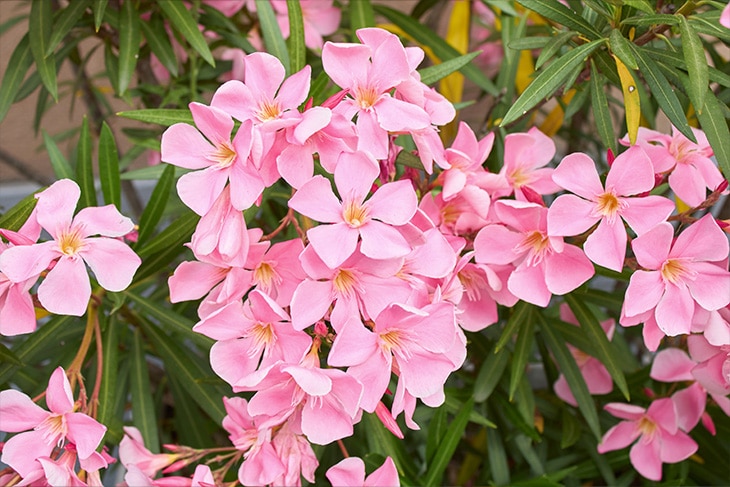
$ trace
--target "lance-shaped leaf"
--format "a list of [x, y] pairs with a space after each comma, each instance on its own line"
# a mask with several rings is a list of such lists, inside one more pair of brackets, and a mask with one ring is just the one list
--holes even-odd
[[13, 365], [19, 366], [24, 365], [22, 361], [9, 349], [4, 345], [0, 343], [0, 364], [5, 363], [9, 363]]
[[175, 172], [175, 166], [169, 165], [165, 165], [164, 170], [150, 197], [148, 202], [144, 209], [139, 221], [139, 231], [136, 246], [142, 246], [144, 242], [152, 236], [163, 214], [170, 196], [174, 182]]
[[294, 73], [303, 69], [306, 63], [306, 50], [302, 10], [301, 5], [298, 0], [286, 0], [290, 30], [289, 28], [289, 48], [291, 67], [291, 72]]
[[292, 71], [291, 69], [290, 58], [287, 46], [277, 22], [275, 13], [269, 1], [270, 0], [256, 0], [256, 7], [262, 33], [267, 52], [273, 55], [279, 59], [285, 68], [286, 75], [289, 75]]
[[621, 84], [624, 102], [625, 117], [629, 139], [631, 146], [635, 143], [638, 132], [639, 124], [641, 116], [641, 110], [640, 95], [633, 74], [625, 65], [618, 56], [614, 55], [613, 57], [615, 61]]
[[503, 348], [498, 352], [489, 354], [488, 358], [483, 363], [475, 382], [473, 395], [476, 402], [483, 402], [488, 399], [496, 387], [503, 374], [509, 359], [509, 351]]
[[0, 88], [0, 123], [3, 119], [19, 92], [25, 75], [33, 62], [33, 58], [30, 47], [28, 33], [21, 40], [14, 50], [8, 63]]
[[567, 27], [580, 33], [589, 39], [594, 40], [601, 38], [601, 34], [592, 24], [565, 5], [558, 1], [530, 0], [517, 0], [522, 6], [539, 14], [546, 18], [555, 22], [560, 25]]
[[51, 54], [46, 57], [46, 52], [48, 48], [51, 34], [53, 30], [51, 1], [35, 1], [31, 3], [31, 8], [29, 20], [29, 35], [30, 49], [38, 72], [44, 85], [56, 102], [58, 100], [57, 79], [55, 56]]
[[704, 104], [704, 108], [698, 116], [701, 126], [714, 152], [714, 155], [718, 162], [720, 168], [726, 179], [730, 180], [730, 142], [730, 133], [721, 102], [718, 99], [711, 91], [705, 97]]
[[95, 31], [98, 32], [104, 18], [104, 14], [109, 0], [95, 0], [92, 4], [92, 8], [94, 15], [94, 21]]
[[50, 137], [44, 129], [42, 132], [45, 146], [49, 156], [52, 168], [57, 179], [73, 179], [74, 175], [73, 169], [51, 136]]
[[525, 114], [545, 98], [555, 93], [561, 85], [571, 77], [575, 68], [583, 63], [590, 54], [606, 41], [601, 39], [585, 44], [570, 51], [554, 61], [546, 68], [542, 70], [512, 106], [504, 117], [499, 126], [503, 126], [516, 120]]
[[79, 185], [81, 192], [78, 207], [80, 208], [96, 206], [97, 204], [96, 193], [94, 185], [94, 178], [92, 162], [92, 143], [87, 116], [84, 116], [77, 148], [76, 179]]
[[477, 50], [477, 52], [469, 53], [449, 60], [436, 65], [421, 69], [419, 73], [421, 77], [421, 81], [425, 84], [429, 85], [461, 69], [462, 67], [467, 65], [482, 52]]
[[116, 142], [113, 134], [106, 122], [103, 122], [100, 135], [98, 153], [99, 173], [102, 191], [104, 198], [105, 204], [114, 204], [121, 211], [121, 184], [119, 170], [119, 159]]
[[82, 17], [87, 7], [90, 3], [90, 0], [76, 0], [68, 3], [67, 7], [62, 10], [53, 24], [53, 28], [50, 35], [45, 53], [46, 57], [51, 54], [75, 25], [78, 20]]
[[156, 273], [172, 262], [178, 255], [184, 251], [183, 244], [188, 242], [197, 225], [200, 217], [192, 212], [187, 212], [173, 222], [168, 227], [155, 237], [146, 245], [141, 248], [137, 253], [143, 260], [142, 264], [135, 275], [134, 282], [138, 282]]
[[366, 435], [368, 446], [368, 451], [375, 453], [379, 453], [385, 456], [390, 456], [394, 462], [402, 483], [405, 485], [417, 485], [421, 482], [415, 482], [418, 472], [416, 467], [413, 462], [413, 457], [408, 453], [403, 444], [403, 441], [394, 436], [382, 423], [375, 414], [363, 414], [362, 422]]
[[[27, 220], [37, 203], [37, 199], [35, 198], [35, 194], [30, 194], [24, 198], [0, 217], [0, 228], [14, 231], [18, 231]], [[41, 191], [42, 189], [37, 190]]]
[[139, 16], [132, 1], [125, 1], [122, 6], [120, 14], [119, 45], [119, 69], [118, 74], [119, 78], [118, 85], [120, 94], [124, 94], [129, 86], [136, 67], [141, 39], [140, 23]]
[[149, 21], [140, 22], [140, 26], [145, 39], [150, 48], [153, 53], [174, 78], [178, 76], [178, 61], [169, 38], [165, 29], [163, 21], [159, 16], [153, 15]]
[[159, 453], [159, 438], [157, 426], [157, 421], [149, 377], [149, 370], [146, 357], [144, 341], [139, 328], [134, 330], [132, 349], [132, 366], [130, 380], [132, 407], [132, 422], [138, 428], [144, 439], [146, 447], [153, 453]]
[[595, 67], [595, 63], [591, 59], [591, 86], [590, 90], [591, 94], [592, 108], [594, 119], [598, 133], [604, 146], [609, 147], [615, 154], [617, 151], [617, 143], [614, 129], [606, 95], [604, 90], [603, 77]]
[[629, 41], [626, 40], [618, 29], [612, 29], [609, 39], [609, 43], [611, 51], [616, 56], [629, 68], [633, 70], [639, 69], [637, 63], [629, 44]]
[[491, 478], [495, 485], [500, 486], [510, 484], [510, 471], [507, 456], [502, 439], [502, 433], [498, 430], [487, 429], [486, 433], [487, 437], [487, 452], [489, 467], [490, 465]]
[[132, 110], [119, 112], [115, 115], [133, 120], [165, 126], [170, 126], [176, 123], [187, 123], [193, 125], [194, 123], [190, 109], [146, 109], [142, 110]]
[[532, 352], [532, 348], [534, 341], [534, 328], [533, 307], [529, 307], [528, 314], [526, 318], [520, 325], [512, 357], [512, 362], [510, 372], [509, 399], [513, 400], [515, 392], [526, 372], [526, 367]]
[[118, 327], [125, 325], [117, 322], [115, 316], [111, 316], [108, 321], [106, 330], [103, 335], [102, 342], [103, 355], [102, 372], [99, 393], [99, 403], [97, 419], [103, 424], [109, 425], [115, 412], [115, 396], [117, 385], [119, 359]]
[[471, 398], [465, 402], [449, 426], [439, 445], [433, 458], [428, 467], [423, 483], [426, 486], [432, 486], [441, 485], [441, 481], [445, 470], [454, 454], [467, 425], [469, 421], [469, 416], [474, 405], [474, 400]]
[[199, 29], [197, 23], [183, 2], [173, 1], [162, 1], [155, 4], [161, 9], [164, 16], [182, 36], [203, 58], [211, 66], [215, 67], [215, 61], [205, 39]]
[[704, 102], [705, 96], [708, 90], [709, 80], [709, 72], [703, 44], [698, 34], [683, 15], [679, 15], [680, 19], [680, 32], [682, 40], [681, 44], [684, 58], [689, 76], [689, 84], [686, 88], [690, 99], [695, 108], [696, 112], [700, 114], [704, 108]]
[[573, 37], [577, 35], [577, 33], [573, 31], [567, 31], [569, 32], [564, 32], [553, 37], [542, 49], [535, 63], [535, 69], [539, 69], [544, 63], [550, 59]]
[[532, 311], [532, 305], [524, 301], [520, 301], [513, 307], [511, 315], [495, 347], [495, 353], [500, 351], [512, 338], [523, 323], [528, 320]]
[[356, 33], [358, 29], [376, 26], [375, 25], [375, 17], [371, 0], [359, 0], [361, 1], [350, 2], [348, 3], [350, 17], [351, 33], [351, 40], [354, 42], [359, 42]]

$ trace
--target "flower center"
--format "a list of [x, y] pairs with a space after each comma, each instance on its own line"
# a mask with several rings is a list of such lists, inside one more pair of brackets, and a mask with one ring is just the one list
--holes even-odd
[[644, 416], [639, 420], [638, 427], [639, 431], [648, 438], [652, 438], [657, 428], [656, 423], [649, 418]]
[[357, 286], [357, 277], [354, 271], [345, 269], [339, 269], [336, 274], [333, 280], [333, 285], [338, 292], [343, 295], [350, 296], [355, 290]]
[[682, 259], [669, 259], [662, 265], [661, 274], [664, 280], [674, 284], [681, 282], [687, 278], [692, 279], [696, 274], [696, 272], [688, 268]]
[[466, 268], [460, 271], [457, 275], [459, 280], [462, 285], [467, 297], [471, 301], [478, 301], [481, 297], [482, 290], [484, 290], [487, 286], [486, 280], [478, 271]]
[[278, 102], [266, 101], [259, 106], [257, 117], [262, 123], [280, 118], [282, 112]]
[[265, 323], [257, 322], [252, 326], [247, 334], [247, 337], [254, 341], [254, 346], [249, 349], [249, 356], [255, 356], [263, 350], [264, 355], [268, 355], [272, 345], [276, 342], [277, 338], [274, 332], [273, 327], [270, 323]]
[[344, 205], [343, 214], [343, 218], [348, 225], [352, 228], [358, 228], [368, 221], [368, 215], [367, 208], [358, 204], [353, 201], [350, 201]]
[[619, 212], [628, 205], [624, 202], [619, 200], [613, 191], [602, 193], [598, 198], [596, 202], [597, 204], [595, 209], [598, 214], [607, 217], [607, 218], [611, 224]]
[[235, 151], [231, 146], [230, 143], [222, 142], [221, 144], [217, 145], [215, 150], [209, 157], [212, 161], [216, 163], [219, 167], [224, 168], [229, 167], [234, 161], [237, 155]]
[[256, 283], [261, 287], [263, 291], [269, 294], [273, 285], [277, 285], [281, 283], [281, 278], [272, 265], [267, 262], [261, 262], [255, 269], [253, 278]]
[[67, 433], [67, 429], [63, 414], [50, 414], [37, 426], [33, 429], [43, 431], [42, 439], [47, 444], [55, 444], [59, 447], [63, 445], [64, 440]]
[[530, 266], [535, 266], [541, 263], [545, 256], [550, 250], [550, 245], [549, 238], [543, 233], [537, 230], [528, 233], [521, 243], [516, 246], [513, 251], [518, 254], [528, 253], [526, 264]]
[[84, 247], [84, 242], [78, 232], [78, 229], [73, 229], [69, 231], [61, 233], [58, 243], [59, 248], [62, 253], [68, 256], [73, 256]]
[[528, 173], [524, 172], [522, 168], [516, 168], [510, 175], [510, 179], [512, 184], [514, 188], [520, 188], [525, 185], [529, 184], [532, 180], [532, 176]]
[[358, 105], [362, 110], [367, 110], [374, 106], [378, 100], [378, 94], [374, 87], [366, 87], [364, 88], [360, 87], [355, 90], [355, 98]]

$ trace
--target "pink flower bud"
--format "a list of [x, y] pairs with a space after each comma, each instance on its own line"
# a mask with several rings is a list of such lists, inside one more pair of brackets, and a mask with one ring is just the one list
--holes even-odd
[[397, 423], [390, 412], [381, 400], [376, 407], [375, 412], [378, 418], [385, 427], [393, 434], [400, 439], [405, 438]]

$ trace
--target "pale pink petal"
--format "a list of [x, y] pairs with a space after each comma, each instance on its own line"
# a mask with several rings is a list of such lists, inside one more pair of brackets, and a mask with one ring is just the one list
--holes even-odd
[[567, 194], [558, 197], [550, 206], [547, 217], [548, 225], [548, 234], [558, 236], [571, 236], [578, 235], [586, 231], [600, 219], [600, 215], [596, 211], [596, 204], [573, 195]]
[[362, 85], [367, 82], [368, 74], [368, 70], [371, 65], [370, 61], [371, 49], [366, 45], [343, 43], [338, 43], [326, 42], [322, 51], [322, 62], [323, 68], [335, 84], [343, 88], [350, 88]]
[[679, 428], [685, 432], [689, 432], [697, 425], [705, 410], [706, 406], [707, 392], [700, 384], [696, 382], [690, 386], [675, 393], [671, 397], [675, 405], [677, 412], [677, 420]]
[[18, 284], [7, 283], [8, 288], [4, 294], [0, 291], [0, 335], [11, 336], [33, 332], [36, 328], [36, 319], [34, 307], [31, 295], [22, 285]]
[[490, 264], [508, 264], [513, 262], [520, 256], [513, 250], [524, 239], [521, 233], [515, 232], [502, 225], [488, 225], [478, 232], [474, 242], [475, 256], [476, 262]]
[[532, 266], [522, 265], [515, 270], [510, 276], [508, 282], [508, 289], [518, 298], [541, 307], [546, 307], [548, 304], [552, 295], [545, 283], [545, 271], [543, 265], [537, 266]]
[[292, 324], [296, 330], [302, 330], [313, 324], [324, 316], [332, 302], [334, 298], [334, 295], [331, 282], [304, 280], [297, 288], [292, 297], [291, 308]]
[[382, 185], [367, 202], [365, 206], [369, 209], [369, 214], [371, 217], [393, 225], [404, 225], [413, 217], [416, 211], [418, 202], [416, 193], [413, 188], [412, 183], [408, 180], [402, 180]]
[[91, 288], [88, 274], [82, 258], [64, 256], [59, 260], [40, 285], [38, 289], [38, 298], [43, 306], [52, 313], [76, 316], [81, 316], [85, 313], [91, 294]]
[[295, 189], [299, 189], [308, 181], [312, 178], [314, 167], [314, 160], [312, 152], [310, 148], [306, 146], [289, 145], [277, 158], [277, 168], [283, 179]]
[[256, 106], [256, 101], [248, 86], [237, 80], [231, 80], [220, 86], [216, 91], [211, 101], [211, 106], [219, 108], [233, 117], [241, 121], [251, 120], [254, 116], [253, 111]]
[[330, 181], [322, 176], [317, 175], [301, 187], [289, 200], [289, 207], [302, 214], [322, 223], [333, 223], [342, 221], [342, 206], [332, 190]]
[[605, 410], [614, 416], [622, 419], [631, 420], [639, 420], [644, 415], [646, 411], [644, 408], [634, 405], [622, 403], [609, 403], [604, 406]]
[[343, 325], [338, 332], [333, 343], [327, 358], [328, 365], [335, 367], [351, 366], [363, 363], [378, 353], [377, 340], [376, 335], [365, 327], [357, 317], [350, 317]]
[[705, 309], [711, 311], [717, 310], [726, 307], [730, 302], [730, 272], [719, 266], [704, 262], [694, 262], [688, 265], [697, 275], [692, 279], [687, 279], [685, 282], [694, 300]]
[[662, 439], [661, 450], [660, 455], [661, 461], [668, 463], [676, 463], [687, 459], [698, 451], [698, 444], [693, 440], [683, 431], [678, 431], [673, 435], [664, 435]]
[[56, 182], [42, 192], [35, 195], [38, 202], [35, 209], [37, 222], [52, 235], [55, 240], [60, 232], [69, 228], [71, 223], [75, 208], [80, 196], [80, 189], [77, 183], [69, 179], [63, 179]]
[[218, 341], [211, 347], [210, 354], [210, 361], [213, 371], [227, 382], [234, 386], [251, 374], [256, 371], [259, 364], [260, 354], [253, 354], [252, 345], [252, 340], [244, 339], [234, 339], [232, 340], [222, 340]]
[[391, 132], [399, 132], [416, 131], [430, 126], [430, 117], [423, 109], [413, 104], [387, 96], [383, 96], [374, 108], [379, 125], [384, 129]]
[[584, 245], [585, 254], [595, 263], [602, 266], [620, 273], [623, 267], [626, 252], [626, 246], [627, 238], [626, 231], [620, 219], [615, 219], [611, 224], [608, 219], [603, 218], [596, 229], [587, 239]]
[[179, 123], [171, 126], [162, 134], [161, 143], [161, 157], [162, 161], [176, 166], [194, 170], [206, 168], [214, 163], [208, 157], [211, 152], [214, 148], [201, 134], [195, 127], [186, 123]]
[[388, 155], [388, 132], [379, 125], [374, 113], [360, 110], [356, 124], [359, 136], [357, 147], [357, 151], [367, 152], [377, 159], [385, 159]]
[[545, 268], [545, 282], [548, 288], [553, 294], [562, 295], [572, 291], [592, 277], [595, 271], [593, 266], [582, 250], [575, 246], [571, 245], [566, 245], [562, 253], [554, 253], [546, 257], [544, 262]]
[[720, 16], [719, 23], [723, 26], [730, 29], [730, 3], [729, 5], [725, 7], [722, 11]]
[[37, 405], [25, 394], [13, 389], [0, 391], [0, 431], [12, 433], [24, 431], [32, 429], [38, 425], [50, 414]]
[[62, 255], [58, 248], [58, 244], [54, 241], [49, 241], [38, 244], [30, 245], [20, 245], [8, 248], [0, 254], [0, 271], [11, 281], [15, 283], [22, 283], [32, 278], [36, 278], [42, 271], [46, 270], [53, 260]]
[[633, 250], [640, 265], [646, 269], [659, 270], [668, 257], [672, 243], [674, 233], [674, 229], [671, 224], [667, 222], [663, 222], [633, 240], [631, 245]]
[[670, 187], [678, 197], [688, 205], [692, 207], [700, 205], [705, 199], [707, 191], [702, 174], [693, 166], [681, 163], [676, 165], [668, 179]]
[[678, 429], [676, 408], [671, 398], [663, 398], [659, 399], [655, 399], [647, 410], [646, 417], [671, 434], [674, 434]]
[[230, 340], [241, 336], [245, 325], [243, 314], [243, 306], [241, 302], [237, 300], [226, 304], [208, 315], [193, 327], [194, 331], [205, 335], [215, 340]]
[[707, 214], [684, 230], [677, 238], [671, 251], [669, 257], [680, 257], [691, 258], [703, 261], [720, 261], [727, 258], [730, 247], [727, 237], [719, 227], [717, 223], [711, 214]]
[[371, 189], [373, 182], [378, 175], [378, 165], [368, 154], [361, 152], [355, 152], [353, 153], [343, 153], [340, 157], [338, 161], [334, 176], [335, 184], [340, 197], [344, 203], [352, 202], [360, 204], [364, 201]]
[[365, 486], [365, 464], [359, 457], [350, 457], [344, 459], [335, 465], [328, 469], [325, 475], [333, 486]]
[[211, 167], [200, 171], [196, 171], [185, 174], [180, 177], [177, 183], [177, 190], [181, 200], [196, 213], [201, 216], [207, 213], [223, 190], [228, 179], [228, 171], [220, 169], [216, 167]]
[[675, 209], [674, 203], [669, 199], [659, 196], [648, 196], [639, 198], [626, 198], [620, 200], [628, 206], [621, 211], [620, 215], [637, 234], [641, 235], [650, 230], [655, 226], [667, 219]]
[[211, 289], [225, 277], [226, 270], [222, 268], [206, 263], [197, 261], [182, 262], [176, 269], [172, 276], [168, 280], [168, 284], [170, 291], [170, 300], [174, 303], [199, 299], [206, 295]]
[[52, 374], [50, 378], [46, 394], [46, 401], [50, 411], [57, 414], [61, 414], [73, 411], [74, 401], [70, 384], [62, 367], [57, 367]]
[[280, 60], [273, 55], [263, 52], [255, 52], [245, 57], [245, 84], [255, 93], [260, 93], [273, 100], [276, 92], [285, 77], [285, 69]]
[[626, 196], [633, 195], [649, 191], [654, 187], [654, 171], [651, 161], [645, 151], [638, 145], [634, 145], [616, 158], [613, 163], [606, 178], [606, 191], [614, 190], [618, 195]]
[[652, 379], [664, 382], [671, 382], [688, 381], [693, 380], [692, 369], [696, 364], [684, 351], [677, 348], [668, 348], [659, 352], [654, 358], [651, 369], [650, 375]]
[[217, 146], [223, 143], [229, 143], [234, 124], [233, 120], [230, 115], [218, 108], [201, 104], [193, 101], [189, 106], [196, 126], [210, 142]]
[[[307, 236], [311, 245], [325, 264], [332, 269], [336, 268], [352, 255], [356, 248], [359, 234], [358, 229], [352, 228], [347, 223], [336, 223], [329, 225], [320, 225], [312, 228], [307, 231]], [[377, 224], [379, 222], [369, 222], [366, 226], [373, 224]]]
[[680, 287], [668, 282], [664, 295], [657, 305], [655, 314], [658, 326], [669, 336], [675, 336], [681, 334], [688, 334], [690, 331], [691, 321], [694, 309], [694, 303], [688, 289], [684, 286]]
[[[565, 402], [577, 408], [577, 402], [570, 388], [564, 375], [561, 373], [558, 379], [554, 384], [553, 389], [556, 395]], [[606, 452], [611, 450], [610, 448], [605, 450]], [[618, 448], [624, 448], [622, 446]]]
[[87, 458], [94, 452], [101, 442], [107, 429], [105, 426], [85, 414], [79, 413], [72, 413], [65, 416], [68, 428], [68, 437], [76, 446], [80, 458]]
[[602, 454], [607, 452], [624, 448], [634, 442], [638, 438], [641, 433], [636, 422], [630, 421], [622, 421], [610, 429], [606, 432], [597, 448], [598, 452]]
[[243, 211], [251, 207], [261, 195], [265, 187], [265, 182], [261, 174], [248, 164], [234, 163], [231, 167], [228, 176], [230, 181], [231, 205], [239, 211]]
[[37, 457], [49, 457], [56, 445], [45, 441], [44, 436], [46, 431], [40, 430], [35, 430], [17, 434], [4, 443], [1, 456], [0, 461], [10, 466], [23, 477], [27, 477], [32, 472], [38, 468]]
[[456, 368], [452, 362], [445, 355], [428, 353], [423, 353], [418, 350], [412, 350], [412, 354], [407, 357], [396, 356], [395, 359], [401, 372], [401, 380], [404, 381], [407, 391], [414, 396], [422, 398], [436, 394], [441, 391], [446, 380], [450, 374]]
[[293, 74], [282, 83], [277, 95], [276, 99], [280, 104], [282, 108], [295, 109], [305, 101], [310, 88], [311, 70], [311, 66], [307, 65], [298, 72]]
[[141, 260], [130, 247], [118, 240], [103, 237], [86, 239], [84, 247], [79, 253], [92, 270], [99, 284], [105, 289], [115, 292], [122, 291], [129, 286], [136, 271], [141, 264]]
[[92, 235], [101, 235], [109, 237], [121, 237], [131, 232], [134, 228], [134, 224], [131, 219], [121, 214], [114, 205], [108, 205], [101, 207], [88, 207], [80, 210], [73, 220], [72, 229], [79, 229], [79, 235], [83, 238]]
[[313, 107], [304, 112], [300, 121], [293, 130], [292, 134], [293, 140], [302, 145], [313, 135], [328, 126], [333, 116], [331, 110], [323, 107]]
[[467, 177], [465, 173], [457, 168], [452, 170], [443, 171], [443, 179], [442, 196], [444, 201], [448, 201], [459, 193], [464, 187], [467, 181]]
[[573, 153], [564, 158], [552, 174], [552, 180], [561, 187], [579, 196], [588, 200], [594, 200], [601, 194], [605, 192], [599, 178], [594, 161], [587, 155], [583, 153]]
[[387, 389], [391, 377], [392, 357], [391, 353], [384, 354], [382, 350], [379, 350], [367, 360], [358, 365], [348, 367], [348, 374], [357, 379], [363, 386], [363, 394], [361, 398], [360, 407], [365, 411], [370, 412], [374, 412]]
[[400, 232], [394, 228], [383, 223], [372, 220], [358, 229], [362, 238], [361, 252], [368, 257], [375, 259], [390, 259], [403, 257], [409, 254], [412, 249]]
[[624, 312], [626, 316], [631, 317], [655, 308], [663, 295], [665, 286], [659, 271], [643, 271], [639, 270], [632, 274], [629, 284], [626, 290], [624, 304]]
[[635, 469], [643, 476], [650, 480], [657, 481], [661, 480], [662, 474], [662, 462], [660, 458], [660, 443], [657, 441], [646, 440], [642, 438], [630, 449], [630, 460]]
[[612, 379], [606, 367], [598, 360], [590, 357], [587, 362], [580, 369], [591, 394], [607, 394], [612, 391], [613, 387]]

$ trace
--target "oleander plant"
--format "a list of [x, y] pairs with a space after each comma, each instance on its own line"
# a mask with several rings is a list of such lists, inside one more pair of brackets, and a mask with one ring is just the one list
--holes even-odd
[[[730, 173], [730, 5], [715, 0], [424, 0], [409, 2], [348, 0], [29, 0], [0, 29], [27, 24], [27, 31], [11, 53], [0, 87], [0, 122], [16, 102], [36, 95], [35, 132], [42, 132], [52, 180], [0, 215], [0, 484], [11, 486], [137, 486], [656, 485], [725, 485], [730, 483], [730, 203], [727, 196]], [[86, 114], [80, 126], [60, 126], [45, 115], [63, 97], [79, 98], [73, 110]]]

